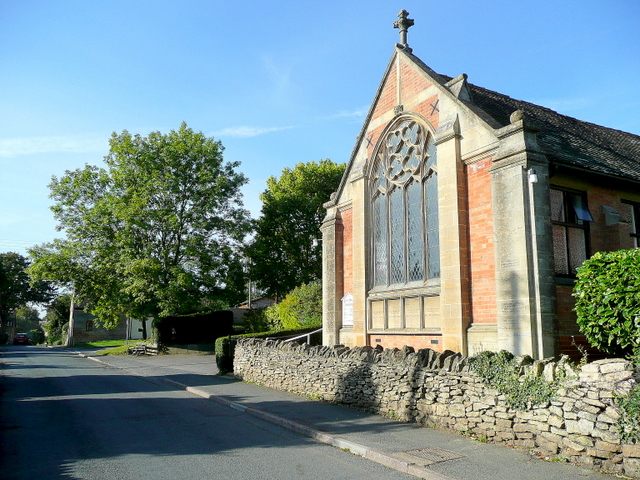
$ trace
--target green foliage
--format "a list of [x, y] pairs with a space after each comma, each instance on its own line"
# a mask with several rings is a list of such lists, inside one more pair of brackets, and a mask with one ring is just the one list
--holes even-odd
[[32, 307], [27, 306], [23, 306], [18, 308], [15, 312], [16, 324], [16, 331], [21, 332], [26, 332], [40, 329], [40, 315], [38, 310]]
[[160, 317], [199, 311], [217, 301], [227, 302], [227, 276], [232, 268], [237, 268], [240, 245], [250, 226], [248, 213], [242, 207], [240, 187], [248, 180], [236, 171], [237, 163], [223, 161], [223, 146], [218, 142], [190, 129], [183, 123], [179, 130], [163, 134], [155, 131], [144, 137], [124, 132], [111, 135], [109, 154], [105, 157], [106, 169], [93, 166], [66, 172], [61, 178], [53, 177], [50, 187], [55, 204], [52, 208], [60, 230], [65, 232], [66, 238], [29, 250], [34, 262], [30, 272], [35, 278], [50, 279], [73, 290], [77, 301], [97, 318], [97, 323], [108, 328], [117, 325], [122, 313], [133, 318]]
[[[621, 440], [625, 443], [634, 444], [640, 443], [640, 384], [636, 383], [627, 395], [617, 395], [615, 396], [621, 415], [617, 425]], [[640, 372], [640, 349], [636, 348], [634, 352], [628, 357], [635, 365], [636, 373]], [[636, 374], [636, 381], [638, 379]]]
[[266, 308], [252, 308], [247, 311], [244, 316], [244, 322], [247, 329], [248, 333], [258, 333], [275, 330], [277, 325], [266, 316]]
[[252, 280], [270, 296], [280, 298], [297, 286], [321, 278], [321, 242], [313, 242], [321, 237], [320, 226], [326, 213], [323, 204], [329, 200], [331, 195], [338, 187], [345, 168], [344, 164], [337, 164], [327, 159], [317, 162], [299, 163], [293, 169], [285, 168], [279, 178], [271, 177], [267, 181], [267, 188], [260, 197], [263, 203], [260, 217], [256, 222], [256, 231], [253, 243], [247, 248], [246, 253], [252, 264], [250, 275]]
[[320, 281], [316, 281], [302, 285], [293, 289], [281, 302], [266, 309], [265, 314], [271, 324], [277, 328], [288, 330], [310, 327], [320, 327], [322, 324], [322, 286]]
[[621, 416], [618, 422], [618, 430], [622, 442], [631, 444], [640, 443], [640, 385], [635, 385], [628, 395], [621, 397], [617, 397], [618, 405], [620, 409]]
[[61, 344], [65, 342], [67, 335], [68, 325], [70, 314], [71, 297], [67, 295], [58, 296], [48, 307], [44, 319], [43, 325], [46, 335], [46, 341], [50, 344]]
[[640, 348], [640, 249], [609, 252], [598, 252], [582, 264], [577, 273], [577, 280], [573, 294], [576, 300], [577, 323], [591, 345], [600, 350], [613, 354]]
[[504, 350], [497, 353], [484, 351], [470, 359], [470, 366], [481, 378], [484, 384], [497, 390], [506, 397], [507, 405], [519, 410], [526, 410], [533, 405], [537, 405], [552, 401], [555, 397], [558, 387], [558, 382], [547, 382], [543, 378], [530, 375], [521, 376], [521, 366], [512, 354]]
[[29, 259], [17, 253], [9, 252], [0, 254], [0, 325], [7, 320], [14, 310], [22, 308], [34, 303], [47, 303], [54, 297], [54, 290], [52, 284], [47, 281], [38, 281], [32, 282], [27, 272], [28, 268], [30, 264]]

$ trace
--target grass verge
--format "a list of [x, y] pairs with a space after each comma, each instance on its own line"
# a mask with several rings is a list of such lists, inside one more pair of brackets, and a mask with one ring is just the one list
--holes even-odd
[[[106, 341], [99, 341], [80, 344], [74, 346], [73, 348], [84, 348], [89, 349], [94, 348], [117, 347], [125, 345], [126, 340], [108, 340]], [[131, 341], [130, 341], [130, 343], [136, 343]]]
[[121, 345], [119, 346], [112, 347], [110, 348], [106, 348], [103, 350], [96, 352], [99, 355], [105, 356], [116, 355], [126, 355], [127, 353], [127, 349], [133, 345], [126, 346], [128, 345]]

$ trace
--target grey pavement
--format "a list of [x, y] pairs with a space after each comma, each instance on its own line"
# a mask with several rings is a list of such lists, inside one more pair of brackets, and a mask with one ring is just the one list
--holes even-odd
[[504, 446], [481, 442], [452, 432], [396, 421], [377, 415], [364, 413], [344, 406], [330, 404], [240, 381], [228, 376], [219, 376], [213, 355], [164, 355], [152, 357], [102, 356], [90, 351], [82, 351], [80, 355], [109, 367], [122, 369], [131, 374], [143, 377], [149, 381], [189, 392], [281, 426], [416, 477], [433, 480], [606, 480], [614, 477], [565, 463], [542, 460]]

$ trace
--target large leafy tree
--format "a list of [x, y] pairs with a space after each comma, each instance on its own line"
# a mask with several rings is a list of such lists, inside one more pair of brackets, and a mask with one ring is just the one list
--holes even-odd
[[256, 221], [254, 242], [247, 248], [247, 255], [251, 262], [251, 278], [268, 294], [281, 298], [297, 286], [320, 279], [322, 268], [321, 259], [320, 228], [325, 212], [323, 205], [337, 188], [344, 171], [344, 164], [337, 164], [328, 159], [317, 162], [299, 163], [292, 169], [286, 167], [278, 178], [271, 176], [267, 181], [267, 188], [261, 196], [262, 204], [261, 217]]
[[14, 314], [17, 309], [33, 304], [50, 302], [54, 295], [54, 290], [52, 284], [46, 281], [39, 281], [32, 283], [26, 271], [29, 266], [29, 259], [26, 257], [14, 252], [0, 253], [0, 324], [4, 325], [10, 315]]
[[15, 313], [16, 320], [17, 330], [21, 332], [26, 332], [37, 329], [41, 328], [41, 320], [39, 311], [35, 308], [31, 306], [22, 306], [17, 309]]
[[146, 137], [129, 133], [113, 134], [110, 140], [110, 152], [105, 158], [106, 168], [91, 166], [67, 172], [61, 178], [53, 177], [50, 187], [55, 204], [52, 208], [60, 230], [65, 232], [67, 238], [33, 248], [30, 253], [35, 261], [29, 272], [36, 278], [49, 278], [69, 287], [77, 302], [81, 302], [106, 327], [115, 325], [122, 314], [135, 318], [159, 317], [197, 311], [226, 300], [225, 280], [229, 267], [237, 262], [238, 249], [250, 226], [248, 214], [242, 207], [240, 188], [248, 180], [236, 170], [238, 163], [224, 161], [221, 143], [189, 128], [183, 123], [179, 130], [167, 133], [153, 132]]

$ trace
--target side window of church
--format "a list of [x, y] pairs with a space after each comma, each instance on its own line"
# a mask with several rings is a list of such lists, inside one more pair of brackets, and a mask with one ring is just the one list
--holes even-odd
[[420, 282], [440, 276], [440, 262], [439, 247], [436, 149], [432, 138], [419, 123], [406, 118], [384, 137], [378, 149], [370, 180], [372, 209], [373, 286], [400, 285], [415, 282]]
[[624, 220], [630, 224], [631, 231], [630, 234], [631, 235], [633, 248], [640, 248], [640, 204], [633, 202], [629, 202], [623, 201], [623, 207], [625, 210], [623, 213]]
[[86, 323], [86, 331], [92, 331], [94, 327], [94, 323], [93, 320], [87, 320]]
[[588, 207], [585, 193], [577, 191], [551, 188], [551, 216], [553, 232], [553, 238], [555, 269], [555, 273], [560, 276], [575, 276], [577, 268], [587, 259], [589, 252], [589, 224], [593, 219]]

